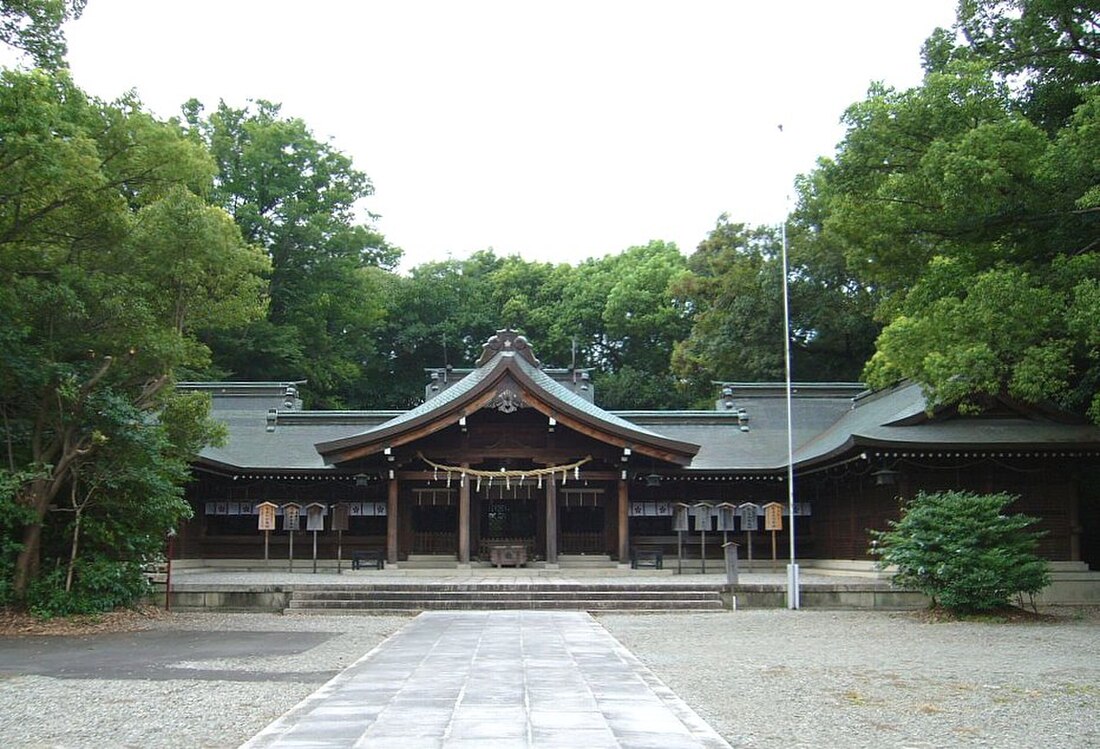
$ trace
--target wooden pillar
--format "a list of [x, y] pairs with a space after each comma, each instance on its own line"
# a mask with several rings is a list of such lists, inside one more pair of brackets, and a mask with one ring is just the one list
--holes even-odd
[[629, 559], [629, 486], [627, 481], [620, 479], [618, 483], [618, 560], [620, 564], [625, 564]]
[[1068, 483], [1068, 493], [1069, 547], [1069, 561], [1081, 561], [1081, 537], [1083, 529], [1081, 524], [1079, 487], [1081, 483], [1080, 472], [1074, 471], [1071, 475], [1071, 479]]
[[[468, 476], [464, 474], [460, 478], [458, 514], [458, 562], [464, 564], [470, 562], [470, 481]], [[468, 467], [467, 463], [462, 467]]]
[[557, 564], [558, 560], [557, 535], [557, 528], [558, 514], [556, 485], [553, 475], [546, 475], [546, 563], [551, 564]]
[[387, 531], [386, 558], [389, 563], [396, 564], [398, 560], [398, 482], [397, 478], [391, 478], [388, 484], [387, 513]]

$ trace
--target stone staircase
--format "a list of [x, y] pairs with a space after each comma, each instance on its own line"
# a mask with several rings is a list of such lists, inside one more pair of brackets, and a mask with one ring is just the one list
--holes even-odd
[[518, 583], [377, 583], [296, 589], [291, 594], [285, 613], [388, 613], [430, 610], [491, 610], [514, 609], [657, 612], [722, 611], [727, 609], [721, 594], [722, 586], [702, 584], [600, 584]]

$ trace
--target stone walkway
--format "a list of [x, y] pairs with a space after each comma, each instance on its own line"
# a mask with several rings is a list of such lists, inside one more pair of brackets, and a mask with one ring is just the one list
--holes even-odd
[[578, 612], [490, 611], [482, 612], [425, 612], [244, 745], [247, 749], [274, 747], [368, 747], [372, 749], [459, 749], [463, 747], [586, 749], [629, 747], [661, 749], [716, 748], [730, 746], [588, 614]]

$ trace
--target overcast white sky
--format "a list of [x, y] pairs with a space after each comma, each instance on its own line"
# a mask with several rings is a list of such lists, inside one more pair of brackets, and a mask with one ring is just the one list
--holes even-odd
[[256, 97], [281, 102], [287, 115], [303, 117], [319, 139], [329, 139], [371, 177], [377, 192], [364, 207], [379, 215], [381, 232], [406, 252], [404, 267], [488, 248], [541, 261], [574, 262], [663, 238], [690, 254], [723, 212], [748, 223], [778, 223], [795, 174], [809, 170], [818, 156], [829, 155], [844, 133], [838, 121], [845, 107], [863, 97], [872, 79], [903, 88], [920, 82], [919, 47], [934, 27], [952, 25], [955, 0], [621, 1], [482, 1], [90, 0], [84, 15], [67, 29], [73, 75], [86, 90], [110, 100], [131, 88], [162, 118], [178, 114], [180, 104], [194, 96], [213, 108], [221, 98], [238, 107]]

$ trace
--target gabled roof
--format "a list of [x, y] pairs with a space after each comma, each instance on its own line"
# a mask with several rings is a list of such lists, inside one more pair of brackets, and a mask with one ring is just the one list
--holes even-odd
[[469, 415], [501, 398], [510, 398], [554, 418], [561, 425], [586, 434], [598, 440], [621, 447], [629, 447], [639, 454], [687, 466], [699, 450], [698, 444], [670, 438], [625, 420], [588, 402], [544, 373], [521, 351], [505, 348], [499, 350], [480, 367], [446, 390], [415, 408], [376, 427], [348, 437], [317, 443], [316, 448], [328, 463], [335, 464], [381, 452], [386, 448], [406, 444], [453, 425], [462, 417]]

